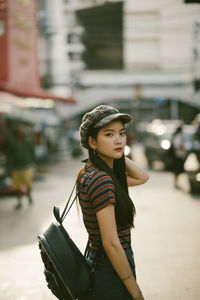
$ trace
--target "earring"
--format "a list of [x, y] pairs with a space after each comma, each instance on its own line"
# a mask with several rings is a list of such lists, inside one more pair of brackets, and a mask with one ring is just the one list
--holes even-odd
[[97, 157], [97, 153], [96, 149], [93, 149], [94, 156], [95, 154]]

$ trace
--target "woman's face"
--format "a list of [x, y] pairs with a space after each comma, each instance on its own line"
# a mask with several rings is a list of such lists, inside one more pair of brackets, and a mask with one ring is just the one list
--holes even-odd
[[126, 144], [126, 134], [125, 130], [124, 125], [120, 120], [116, 120], [101, 128], [98, 133], [96, 140], [89, 136], [89, 143], [91, 148], [96, 150], [99, 156], [112, 168], [114, 159], [118, 159], [121, 158], [124, 152], [124, 148]]

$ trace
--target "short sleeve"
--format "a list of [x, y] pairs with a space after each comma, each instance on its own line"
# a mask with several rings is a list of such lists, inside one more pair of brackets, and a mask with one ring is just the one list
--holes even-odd
[[98, 173], [94, 175], [90, 182], [88, 186], [88, 193], [90, 201], [93, 203], [94, 212], [96, 213], [105, 207], [110, 204], [115, 204], [115, 195], [113, 182], [111, 177], [104, 172], [98, 172]]

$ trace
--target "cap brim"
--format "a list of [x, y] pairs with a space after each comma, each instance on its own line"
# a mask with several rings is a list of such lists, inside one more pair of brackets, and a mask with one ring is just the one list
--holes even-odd
[[108, 116], [107, 116], [101, 120], [96, 124], [95, 124], [94, 128], [97, 128], [102, 127], [117, 119], [121, 119], [121, 120], [124, 124], [129, 123], [131, 122], [133, 118], [129, 114], [119, 113], [115, 113], [117, 114], [112, 114]]

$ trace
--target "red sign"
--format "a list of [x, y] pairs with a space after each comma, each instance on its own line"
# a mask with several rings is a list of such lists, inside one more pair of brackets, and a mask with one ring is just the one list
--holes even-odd
[[8, 39], [9, 59], [8, 72], [9, 76], [8, 80], [12, 87], [25, 89], [32, 90], [38, 89], [40, 85], [38, 70], [37, 45], [37, 32], [36, 9], [36, 0], [10, 0], [8, 7]]
[[40, 84], [38, 68], [37, 45], [37, 21], [36, 16], [37, 6], [36, 8], [37, 0], [3, 0], [7, 5], [5, 6], [4, 15], [1, 11], [1, 21], [5, 21], [5, 34], [1, 36], [1, 43], [2, 51], [6, 46], [7, 50], [1, 57], [0, 60], [4, 57], [7, 59], [4, 62], [4, 69], [6, 63], [6, 74], [4, 71], [4, 76], [1, 76], [1, 79], [6, 81], [9, 86], [14, 89], [19, 89], [31, 91], [37, 90], [40, 88]]
[[65, 98], [52, 95], [41, 89], [39, 74], [38, 59], [38, 49], [37, 40], [38, 36], [37, 23], [37, 0], [0, 0], [0, 90], [6, 91], [25, 97], [30, 97], [49, 98], [61, 101], [74, 102], [74, 98]]

